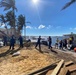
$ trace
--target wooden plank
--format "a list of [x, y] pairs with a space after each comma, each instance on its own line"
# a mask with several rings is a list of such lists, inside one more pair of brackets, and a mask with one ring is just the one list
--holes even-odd
[[74, 65], [66, 67], [70, 72], [72, 72], [76, 71], [76, 64], [74, 64]]
[[50, 75], [53, 71], [54, 70], [49, 70], [46, 74], [46, 75]]
[[58, 64], [53, 64], [51, 65], [50, 65], [46, 67], [40, 69], [36, 71], [29, 74], [27, 75], [33, 75], [37, 74], [37, 75], [41, 73], [43, 73], [49, 70], [50, 69], [54, 69], [57, 65]]
[[[43, 71], [43, 73], [49, 70], [50, 68], [50, 70], [54, 69], [57, 65], [56, 63], [58, 63], [60, 60], [56, 62], [52, 64], [40, 69], [36, 71], [29, 74], [27, 75], [33, 75], [37, 74], [41, 72], [42, 73]], [[25, 75], [26, 75], [26, 74], [25, 73]]]
[[[47, 75], [48, 70], [45, 70], [36, 74], [33, 75]], [[49, 70], [52, 72], [54, 70]]]
[[59, 72], [64, 63], [64, 62], [63, 58], [58, 64], [57, 66], [50, 75], [58, 75]]
[[65, 62], [64, 66], [65, 64], [66, 67], [71, 65], [75, 63], [72, 61], [68, 61], [69, 62]]
[[68, 75], [66, 74], [70, 71], [65, 67], [61, 68], [61, 69], [58, 75]]

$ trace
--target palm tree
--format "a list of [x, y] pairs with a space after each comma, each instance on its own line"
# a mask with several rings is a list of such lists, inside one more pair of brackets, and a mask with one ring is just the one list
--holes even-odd
[[8, 24], [11, 28], [15, 27], [14, 22], [13, 16], [13, 12], [11, 11], [9, 11], [7, 12], [5, 18], [6, 16], [6, 22], [7, 20]]
[[0, 19], [1, 23], [5, 23], [6, 21], [5, 20], [5, 16], [4, 15], [0, 15]]
[[18, 34], [22, 33], [21, 32], [21, 31], [25, 25], [25, 18], [22, 14], [18, 16], [18, 20], [17, 25]]
[[13, 22], [13, 24], [14, 34], [16, 32], [15, 25], [15, 9], [17, 12], [17, 9], [15, 5], [15, 0], [1, 0], [0, 5], [0, 7], [4, 7], [4, 11], [7, 10], [12, 9], [13, 19], [12, 18]]
[[5, 24], [4, 28], [5, 27], [7, 31], [7, 35], [8, 33], [8, 31], [6, 23], [7, 23], [7, 20], [6, 20], [4, 15], [0, 15], [0, 18], [1, 26]]
[[72, 4], [76, 2], [76, 0], [71, 0], [70, 2], [66, 3], [66, 5], [61, 9], [63, 10], [70, 6]]
[[0, 7], [4, 7], [4, 11], [7, 10], [8, 10], [12, 8], [13, 12], [16, 8], [17, 11], [17, 9], [15, 5], [15, 0], [1, 0], [0, 5]]
[[[17, 34], [15, 33], [16, 31], [16, 27], [14, 23], [13, 15], [13, 11], [9, 11], [7, 12], [5, 18], [6, 16], [7, 25], [9, 25], [11, 29], [11, 36], [13, 34]], [[13, 29], [13, 30], [12, 31], [12, 29]]]
[[2, 26], [4, 22], [5, 26], [6, 29], [7, 27], [6, 23], [9, 21], [6, 20], [6, 16], [2, 15], [0, 15], [0, 21]]
[[[21, 14], [21, 15], [18, 16], [17, 27], [18, 35], [22, 32], [20, 31], [24, 30], [24, 35], [26, 36], [26, 33], [25, 35], [26, 32], [26, 28], [25, 30], [26, 26], [26, 23], [32, 24], [30, 23], [32, 22], [26, 22], [26, 21], [25, 16]], [[25, 36], [25, 41], [26, 39], [26, 38]], [[23, 29], [23, 28], [24, 28], [25, 29]]]

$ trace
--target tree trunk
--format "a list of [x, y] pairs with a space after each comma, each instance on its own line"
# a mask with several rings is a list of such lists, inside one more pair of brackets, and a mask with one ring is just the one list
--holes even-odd
[[26, 26], [24, 26], [24, 35], [26, 41]]
[[16, 29], [15, 25], [16, 27], [15, 22], [15, 12], [14, 8], [12, 8], [13, 14], [13, 21], [14, 19], [13, 28], [13, 35], [17, 36], [16, 35]]

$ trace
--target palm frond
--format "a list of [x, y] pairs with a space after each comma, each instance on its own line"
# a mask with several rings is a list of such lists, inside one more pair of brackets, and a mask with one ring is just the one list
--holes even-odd
[[66, 3], [66, 5], [60, 10], [64, 10], [65, 9], [75, 2], [76, 2], [76, 0], [71, 0], [70, 2]]
[[8, 5], [8, 4], [4, 2], [0, 2], [0, 7], [4, 7]]
[[5, 7], [4, 10], [5, 11], [11, 8], [12, 7]]
[[4, 11], [9, 9], [12, 8], [16, 10], [17, 12], [17, 9], [15, 5], [15, 0], [2, 0], [0, 3], [0, 7], [5, 7], [4, 10]]
[[14, 5], [14, 9], [16, 10], [17, 13], [18, 10]]

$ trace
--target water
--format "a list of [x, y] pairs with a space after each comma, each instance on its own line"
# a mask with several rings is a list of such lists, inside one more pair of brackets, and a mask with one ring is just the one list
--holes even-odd
[[[51, 36], [52, 40], [52, 46], [54, 46], [58, 37], [59, 40], [65, 39], [63, 38], [67, 38], [69, 37], [61, 36]], [[32, 43], [33, 42], [37, 42], [38, 36], [27, 36], [26, 39], [30, 39]], [[48, 36], [41, 36], [42, 40], [48, 41], [47, 40]]]

